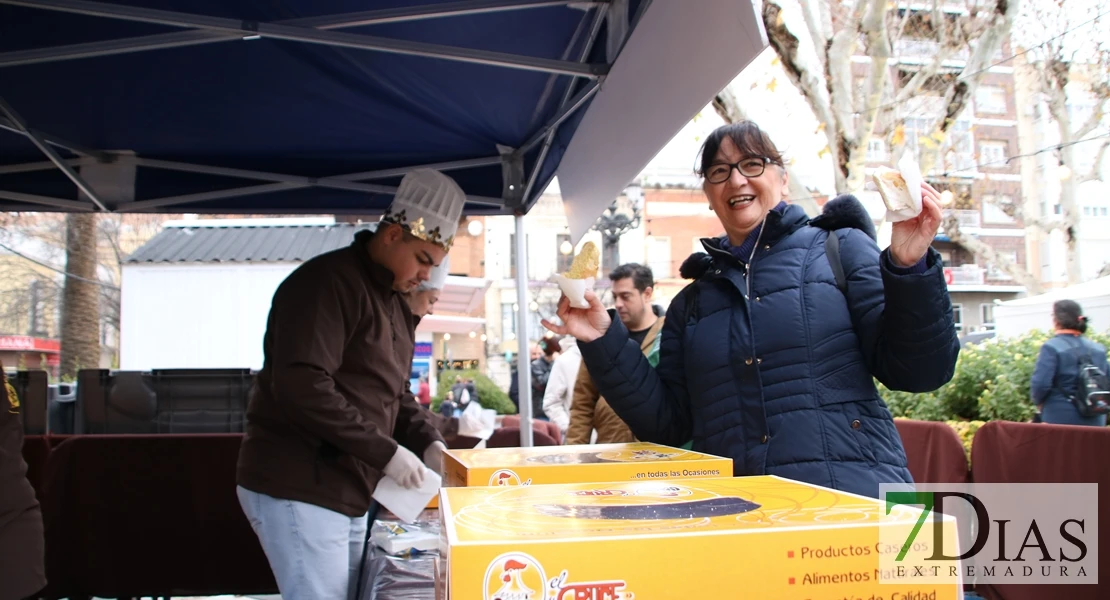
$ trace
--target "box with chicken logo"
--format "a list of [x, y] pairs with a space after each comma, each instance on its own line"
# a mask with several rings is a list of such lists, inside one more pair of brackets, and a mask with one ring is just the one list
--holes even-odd
[[444, 485], [461, 487], [474, 486], [509, 486], [610, 481], [643, 481], [705, 477], [731, 477], [733, 467], [731, 459], [649, 443], [628, 443], [573, 446], [448, 450], [444, 459]]
[[939, 546], [950, 560], [933, 563], [934, 524], [922, 530], [922, 509], [904, 504], [883, 505], [880, 501], [770, 476], [502, 487], [458, 487], [441, 489], [441, 545], [440, 596], [452, 600], [622, 600], [660, 598], [773, 598], [779, 600], [957, 600], [961, 590], [955, 522], [941, 515], [935, 523], [943, 532]]

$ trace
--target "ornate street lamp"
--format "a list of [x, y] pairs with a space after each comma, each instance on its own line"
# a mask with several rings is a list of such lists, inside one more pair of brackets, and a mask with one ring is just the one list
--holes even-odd
[[633, 182], [626, 187], [623, 194], [627, 201], [622, 203], [619, 198], [612, 203], [594, 225], [593, 229], [602, 233], [602, 274], [607, 275], [614, 268], [620, 264], [619, 253], [619, 239], [626, 233], [640, 226], [642, 218], [642, 210], [643, 190], [638, 182]]

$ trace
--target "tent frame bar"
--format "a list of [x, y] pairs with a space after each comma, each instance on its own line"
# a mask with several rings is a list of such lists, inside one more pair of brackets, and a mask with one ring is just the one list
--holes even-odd
[[85, 212], [92, 211], [95, 207], [91, 204], [75, 200], [64, 199], [23, 193], [3, 190], [0, 190], [0, 199], [4, 199], [31, 204], [53, 207], [72, 211]]
[[63, 159], [57, 153], [53, 148], [42, 140], [35, 132], [31, 131], [23, 120], [13, 108], [0, 95], [0, 110], [45, 156], [75, 184], [82, 193], [101, 211], [108, 211], [107, 207], [102, 203], [98, 196], [84, 179]]
[[84, 146], [32, 128], [28, 128], [25, 132], [9, 119], [5, 117], [0, 117], [0, 128], [15, 133], [22, 135], [32, 134], [45, 142], [76, 154], [88, 156], [104, 162], [111, 160], [111, 156], [107, 153], [97, 150], [85, 147]]
[[[454, 47], [442, 45], [315, 29], [310, 27], [295, 26], [230, 19], [80, 0], [0, 0], [0, 3], [50, 10], [224, 33], [245, 39], [261, 37], [357, 49], [427, 57], [589, 78], [602, 78], [609, 70], [609, 64], [592, 64], [522, 56], [499, 52]], [[206, 36], [206, 42], [217, 38]]]
[[[546, 160], [547, 155], [553, 143], [558, 126], [562, 124], [561, 120], [555, 125], [540, 133], [543, 137], [543, 144], [532, 172], [528, 177], [521, 197], [527, 201], [537, 182], [538, 177]], [[606, 18], [608, 11], [598, 10], [595, 15], [586, 43], [578, 57], [579, 62], [585, 61], [596, 42]], [[573, 82], [570, 82], [562, 98], [560, 111], [568, 105], [572, 98], [573, 92]]]
[[[463, 0], [457, 2], [356, 12], [334, 15], [277, 21], [278, 24], [328, 30], [482, 14], [571, 4], [571, 0]], [[200, 30], [192, 30], [95, 42], [0, 53], [0, 67], [41, 63], [181, 47], [229, 41], [240, 40], [243, 36]], [[587, 2], [572, 2], [577, 5], [590, 5], [605, 4], [610, 0], [595, 0]]]

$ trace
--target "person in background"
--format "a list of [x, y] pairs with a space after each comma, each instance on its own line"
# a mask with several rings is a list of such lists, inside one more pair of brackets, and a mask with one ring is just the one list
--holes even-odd
[[[640, 264], [630, 263], [618, 267], [609, 274], [612, 284], [615, 307], [609, 311], [610, 317], [617, 317], [629, 331], [629, 337], [638, 344], [652, 366], [658, 364], [661, 332], [665, 321], [662, 308], [653, 304], [654, 282], [652, 270]], [[624, 443], [637, 441], [627, 425], [601, 396], [587, 369], [582, 365], [576, 374], [570, 411], [570, 424], [567, 433], [567, 444], [588, 444], [596, 431], [596, 443]]]
[[0, 370], [5, 398], [0, 403], [0, 599], [15, 600], [31, 597], [46, 586], [44, 526], [41, 510], [33, 488], [27, 477], [27, 465], [23, 458], [23, 444], [24, 438], [20, 401], [15, 389], [8, 380], [1, 363]]
[[1100, 344], [1085, 337], [1089, 322], [1078, 303], [1071, 300], [1061, 300], [1054, 303], [1052, 317], [1055, 335], [1043, 344], [1036, 361], [1030, 387], [1032, 401], [1036, 405], [1044, 423], [1067, 425], [1106, 426], [1107, 415], [1082, 416], [1071, 399], [1078, 391], [1079, 358], [1081, 354], [1090, 359], [1091, 363], [1105, 374], [1110, 373], [1107, 356], [1107, 349]]
[[534, 419], [549, 420], [543, 409], [543, 403], [553, 364], [559, 349], [558, 342], [551, 338], [545, 338], [538, 343], [541, 351], [540, 357], [533, 360], [531, 364], [532, 408]]
[[567, 336], [559, 340], [560, 351], [559, 356], [554, 361], [543, 401], [543, 410], [551, 422], [555, 423], [560, 429], [563, 439], [565, 439], [570, 422], [570, 407], [577, 376], [581, 363], [581, 354], [573, 337]]
[[427, 409], [430, 409], [431, 403], [431, 393], [430, 386], [427, 375], [422, 375], [419, 381], [417, 397], [421, 406]]
[[322, 254], [302, 264], [285, 279], [274, 294], [264, 341], [264, 361], [247, 408], [246, 430], [237, 465], [237, 494], [245, 515], [259, 539], [284, 600], [347, 600], [357, 583], [374, 489], [384, 476], [409, 489], [421, 486], [426, 469], [441, 472], [444, 439], [409, 389], [415, 342], [414, 317], [405, 296], [430, 278], [432, 270], [444, 260], [453, 242], [466, 196], [451, 178], [427, 168], [406, 173], [375, 232], [359, 231], [349, 247]]
[[[445, 257], [441, 264], [431, 270], [428, 280], [421, 283], [411, 292], [404, 295], [413, 317], [413, 328], [417, 327], [421, 319], [432, 314], [446, 281], [450, 266], [449, 257]], [[430, 410], [431, 402], [431, 390], [427, 375], [422, 375], [419, 380], [417, 398], [421, 406]], [[442, 434], [443, 429], [439, 428]]]
[[563, 325], [543, 324], [554, 333], [578, 338], [584, 363], [602, 395], [640, 440], [678, 447], [692, 438], [692, 449], [733, 459], [735, 476], [774, 475], [877, 499], [881, 483], [913, 483], [904, 449], [891, 414], [876, 389], [876, 379], [891, 389], [918, 393], [935, 390], [952, 378], [960, 349], [941, 257], [931, 246], [942, 220], [939, 191], [922, 183], [922, 213], [893, 225], [890, 246], [882, 251], [875, 242], [873, 221], [856, 198], [844, 195], [827, 203], [821, 216], [811, 220], [800, 206], [785, 202], [788, 179], [784, 159], [768, 136], [752, 122], [721, 126], [705, 139], [699, 171], [704, 193], [725, 234], [702, 242], [706, 252], [693, 254], [682, 267], [683, 277], [694, 280], [670, 302], [663, 330], [658, 365], [653, 367], [622, 321], [612, 319], [593, 292], [586, 292], [589, 309], [571, 308], [565, 296], [556, 311]]

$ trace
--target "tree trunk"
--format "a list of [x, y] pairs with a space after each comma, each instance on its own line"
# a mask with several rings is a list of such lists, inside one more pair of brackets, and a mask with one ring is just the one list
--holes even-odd
[[74, 378], [80, 369], [99, 369], [100, 357], [99, 334], [100, 317], [99, 304], [99, 287], [97, 283], [97, 215], [93, 213], [73, 213], [66, 216], [66, 275], [63, 296], [61, 338], [60, 376], [65, 379]]

